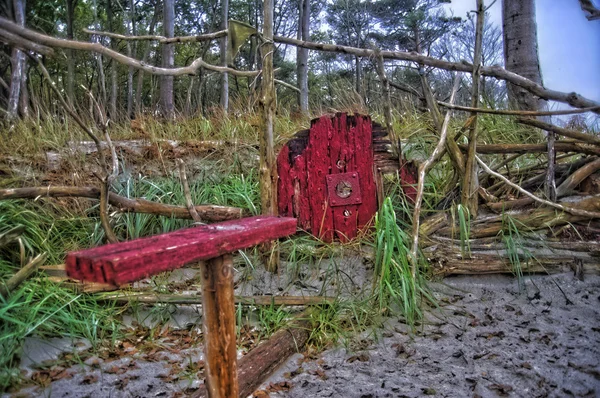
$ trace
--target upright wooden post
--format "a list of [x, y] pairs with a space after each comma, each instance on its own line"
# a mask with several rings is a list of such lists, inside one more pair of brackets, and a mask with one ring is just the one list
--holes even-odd
[[210, 398], [221, 398], [238, 397], [238, 383], [234, 293], [233, 282], [233, 259], [230, 253], [201, 263], [202, 285], [203, 320], [205, 364], [205, 386]]
[[[262, 116], [262, 130], [260, 136], [260, 186], [262, 215], [277, 215], [277, 181], [276, 158], [274, 150], [273, 125], [276, 102], [276, 94], [274, 81], [273, 60], [274, 47], [273, 42], [273, 16], [274, 0], [264, 0], [263, 9], [263, 41], [261, 45], [262, 69], [262, 81], [259, 105]], [[277, 270], [279, 263], [279, 255], [277, 249], [273, 243], [267, 243], [262, 246], [267, 269], [273, 272]]]

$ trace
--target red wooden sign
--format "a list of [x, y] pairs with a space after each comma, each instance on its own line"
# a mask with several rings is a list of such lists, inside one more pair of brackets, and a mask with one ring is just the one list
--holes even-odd
[[280, 215], [296, 217], [301, 228], [328, 242], [336, 238], [343, 242], [356, 237], [360, 230], [370, 223], [378, 207], [374, 170], [373, 132], [371, 119], [367, 116], [341, 113], [334, 116], [324, 116], [312, 121], [310, 130], [299, 133], [283, 147], [278, 157], [278, 206]]

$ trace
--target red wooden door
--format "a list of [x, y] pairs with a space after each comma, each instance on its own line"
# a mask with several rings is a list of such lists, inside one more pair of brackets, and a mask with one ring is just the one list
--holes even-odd
[[310, 130], [300, 132], [282, 148], [277, 160], [278, 172], [278, 206], [280, 215], [296, 217], [301, 228], [328, 242], [336, 239], [347, 241], [357, 236], [360, 230], [370, 223], [377, 209], [377, 192], [374, 176], [374, 164], [372, 122], [369, 116], [340, 114], [333, 116], [324, 116], [312, 121]]

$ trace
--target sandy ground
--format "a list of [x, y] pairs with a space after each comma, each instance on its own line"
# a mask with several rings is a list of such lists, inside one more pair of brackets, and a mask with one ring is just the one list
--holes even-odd
[[[581, 281], [566, 273], [559, 275], [526, 277], [522, 289], [512, 276], [453, 277], [430, 285], [441, 304], [414, 333], [396, 319], [387, 319], [385, 327], [357, 337], [349, 347], [337, 347], [309, 359], [298, 353], [285, 363], [261, 388], [256, 396], [291, 397], [415, 397], [427, 395], [445, 397], [490, 397], [503, 396], [526, 397], [600, 397], [600, 276], [588, 275]], [[74, 344], [64, 338], [45, 341], [31, 339], [27, 341], [22, 362], [23, 372], [45, 382], [46, 387], [32, 386], [4, 396], [67, 397], [156, 397], [185, 396], [195, 391], [200, 383], [202, 352], [201, 342], [189, 338], [183, 348], [173, 336], [160, 340], [162, 349], [143, 353], [130, 346], [120, 358], [83, 357], [81, 363], [62, 367], [56, 360], [74, 349], [85, 350], [86, 342]], [[313, 271], [300, 286], [280, 277], [267, 280], [262, 273], [250, 278], [243, 294], [256, 294], [267, 288], [294, 294], [304, 291], [322, 292], [322, 274]], [[363, 261], [357, 257], [347, 259], [355, 273], [346, 275], [352, 289], [363, 283]], [[188, 308], [181, 325], [190, 335], [199, 327], [200, 317], [197, 309]], [[325, 269], [333, 273], [336, 268], [329, 264]]]

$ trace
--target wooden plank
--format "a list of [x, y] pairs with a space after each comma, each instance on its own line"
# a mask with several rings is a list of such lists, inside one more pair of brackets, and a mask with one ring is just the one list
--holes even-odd
[[327, 198], [326, 181], [326, 177], [330, 172], [330, 165], [329, 142], [333, 129], [332, 120], [327, 115], [312, 121], [311, 126], [308, 146], [306, 152], [308, 191], [311, 195], [309, 199], [311, 222], [311, 230], [313, 234], [327, 242], [333, 241], [333, 224], [332, 211]]
[[281, 218], [270, 216], [256, 216], [239, 220], [234, 220], [216, 224], [198, 226], [169, 233], [119, 243], [111, 244], [91, 249], [69, 253], [65, 261], [68, 276], [75, 279], [120, 285], [142, 279], [155, 274], [180, 267], [188, 263], [206, 260], [295, 233], [296, 229], [296, 218]]
[[228, 254], [201, 264], [202, 278], [203, 327], [205, 342], [204, 346], [205, 360], [205, 384], [209, 397], [217, 398], [238, 397], [237, 352], [235, 322], [235, 314], [233, 274], [233, 258]]
[[[354, 139], [355, 130], [352, 126], [356, 117], [349, 117], [346, 113], [336, 115], [333, 121], [333, 130], [329, 142], [330, 148], [331, 174], [341, 174], [356, 170]], [[332, 213], [335, 236], [342, 242], [348, 241], [356, 237], [357, 231], [357, 227], [358, 205], [332, 206]]]
[[378, 208], [377, 197], [376, 193], [377, 189], [374, 178], [372, 166], [374, 161], [373, 155], [372, 124], [370, 117], [361, 116], [363, 117], [356, 117], [355, 143], [356, 159], [356, 169], [359, 174], [362, 197], [362, 203], [358, 210], [357, 228], [361, 229], [370, 224]]

